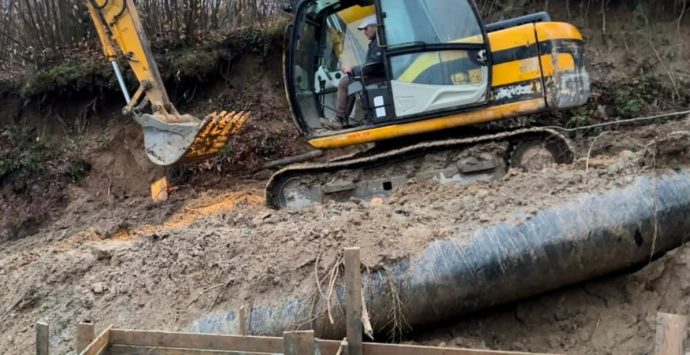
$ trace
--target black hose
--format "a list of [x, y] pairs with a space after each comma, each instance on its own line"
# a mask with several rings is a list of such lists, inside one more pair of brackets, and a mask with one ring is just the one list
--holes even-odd
[[114, 16], [112, 21], [111, 22], [111, 26], [114, 26], [122, 15], [123, 15], [126, 10], [127, 6], [126, 4], [126, 0], [122, 0], [122, 6], [119, 12]]
[[110, 0], [105, 0], [104, 4], [101, 6], [98, 5], [96, 1], [97, 0], [89, 0], [94, 7], [98, 10], [100, 10], [104, 8], [108, 5], [109, 1]]

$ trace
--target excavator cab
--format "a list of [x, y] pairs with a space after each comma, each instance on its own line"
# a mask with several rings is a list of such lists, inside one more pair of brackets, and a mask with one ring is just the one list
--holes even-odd
[[384, 59], [383, 78], [362, 76], [350, 78], [349, 95], [357, 95], [357, 102], [348, 123], [356, 129], [423, 118], [486, 104], [490, 87], [490, 59], [487, 36], [475, 8], [469, 0], [400, 0], [337, 1], [307, 0], [298, 2], [292, 9], [295, 17], [288, 54], [286, 81], [296, 120], [308, 136], [331, 135], [334, 131], [324, 130], [319, 121], [320, 117], [333, 119], [339, 82], [347, 76], [340, 69], [345, 66], [364, 65], [369, 41], [357, 27], [366, 19], [376, 15], [378, 25], [376, 40], [383, 49]]
[[[484, 25], [472, 0], [296, 0], [283, 8], [294, 16], [286, 53], [285, 83], [295, 122], [313, 147], [321, 149], [330, 149], [387, 140], [496, 121], [550, 110], [554, 111], [583, 105], [589, 99], [589, 78], [584, 61], [584, 38], [572, 24], [554, 21], [544, 12]], [[375, 15], [378, 25], [376, 40], [383, 51], [383, 78], [351, 78], [348, 93], [357, 97], [357, 102], [344, 129], [325, 129], [322, 117], [332, 121], [335, 116], [339, 84], [345, 77], [342, 67], [365, 64], [369, 40], [357, 28], [365, 18]]]

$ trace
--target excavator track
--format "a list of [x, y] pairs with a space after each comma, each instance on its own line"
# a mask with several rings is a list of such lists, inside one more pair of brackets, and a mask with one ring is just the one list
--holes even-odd
[[[477, 181], [484, 181], [502, 178], [513, 164], [523, 168], [529, 168], [529, 164], [524, 164], [525, 155], [542, 156], [545, 150], [549, 151], [552, 163], [567, 164], [574, 160], [574, 150], [570, 140], [557, 131], [549, 128], [532, 127], [473, 137], [423, 142], [401, 148], [361, 157], [320, 163], [309, 163], [290, 166], [279, 171], [272, 176], [266, 187], [266, 204], [273, 208], [301, 208], [331, 200], [344, 201], [353, 198], [366, 200], [390, 195], [395, 188], [411, 181], [435, 181], [442, 183], [468, 184]], [[540, 152], [537, 146], [544, 148]]]

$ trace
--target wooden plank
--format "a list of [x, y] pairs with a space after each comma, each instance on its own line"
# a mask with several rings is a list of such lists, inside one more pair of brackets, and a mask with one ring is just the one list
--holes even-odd
[[346, 291], [345, 299], [346, 305], [346, 334], [348, 342], [348, 347], [349, 355], [363, 355], [362, 344], [362, 334], [363, 330], [362, 319], [362, 294], [361, 273], [360, 248], [345, 248], [344, 252], [345, 266], [344, 278]]
[[80, 323], [77, 327], [77, 332], [75, 342], [76, 340], [75, 348], [77, 353], [80, 353], [85, 350], [88, 345], [95, 339], [95, 327], [93, 323]]
[[[152, 332], [117, 329], [112, 329], [110, 333], [111, 347], [125, 345], [154, 348], [163, 347], [186, 349], [202, 349], [251, 353], [269, 353], [274, 354], [283, 352], [283, 339], [275, 337], [244, 336], [211, 334], [156, 332]], [[363, 348], [364, 355], [452, 355], [549, 355], [532, 353], [488, 350], [478, 350], [458, 348], [441, 348], [422, 346], [388, 344], [364, 343]], [[341, 341], [317, 339], [315, 341], [322, 354], [335, 354], [341, 345]]]
[[265, 353], [282, 353], [283, 349], [283, 339], [278, 337], [267, 337], [209, 334], [190, 333], [156, 332], [141, 331], [118, 329], [111, 330], [111, 343], [121, 345], [181, 348], [203, 349], [233, 351], [237, 351]]
[[82, 355], [98, 355], [103, 353], [107, 348], [110, 343], [110, 339], [112, 324], [104, 330], [94, 339], [89, 343], [87, 347], [78, 354]]
[[150, 347], [133, 346], [112, 344], [108, 350], [108, 355], [262, 355], [277, 354], [275, 353], [241, 352], [231, 351], [216, 350], [200, 349], [180, 348]]
[[239, 335], [245, 336], [248, 335], [247, 326], [247, 310], [246, 306], [241, 306], [238, 313], [239, 331]]
[[347, 338], [344, 338], [341, 343], [335, 355], [345, 355], [349, 354], [347, 340]]
[[654, 354], [659, 355], [684, 355], [686, 351], [686, 345], [688, 318], [685, 316], [663, 313], [657, 313], [657, 324], [655, 344], [655, 350]]
[[36, 323], [36, 337], [35, 342], [36, 340], [36, 355], [49, 355], [49, 327], [47, 323], [41, 322], [40, 321]]
[[284, 355], [313, 355], [315, 352], [314, 331], [310, 330], [308, 331], [300, 331], [284, 332]]

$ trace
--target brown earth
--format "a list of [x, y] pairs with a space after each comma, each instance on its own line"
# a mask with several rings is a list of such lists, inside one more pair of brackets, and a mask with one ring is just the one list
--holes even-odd
[[[343, 247], [357, 245], [363, 248], [363, 263], [373, 269], [394, 260], [411, 255], [432, 240], [471, 231], [476, 227], [528, 217], [536, 209], [589, 192], [624, 184], [642, 171], [654, 170], [648, 154], [656, 146], [683, 148], [657, 151], [655, 163], [678, 160], [687, 167], [689, 121], [619, 132], [637, 143], [629, 146], [593, 148], [590, 158], [584, 157], [572, 166], [558, 166], [539, 173], [512, 173], [503, 180], [460, 187], [421, 184], [409, 184], [380, 205], [362, 202], [332, 203], [302, 210], [269, 210], [262, 205], [261, 185], [256, 183], [188, 195], [161, 208], [145, 202], [145, 198], [131, 198], [115, 207], [73, 200], [57, 223], [28, 238], [5, 243], [0, 253], [0, 283], [14, 286], [0, 296], [4, 308], [0, 330], [8, 336], [0, 340], [0, 347], [9, 353], [24, 353], [32, 348], [32, 325], [39, 319], [52, 324], [51, 343], [60, 354], [71, 348], [75, 323], [86, 320], [123, 327], [182, 330], [209, 311], [236, 308], [239, 304], [275, 300], [282, 295], [314, 291], [314, 265], [318, 258], [318, 274], [328, 274]], [[622, 349], [641, 352], [648, 351], [655, 311], [689, 312], [686, 296], [690, 282], [685, 270], [690, 252], [686, 247], [635, 274], [587, 283], [502, 308], [496, 312], [463, 319], [458, 324], [416, 336], [418, 341], [435, 343], [447, 338], [447, 344], [520, 350], [585, 353], [602, 353]], [[126, 224], [113, 227], [106, 223], [121, 219]], [[146, 220], [148, 225], [132, 227]]]
[[413, 340], [422, 344], [500, 349], [523, 351], [577, 354], [652, 354], [657, 312], [690, 315], [690, 279], [687, 272], [690, 267], [690, 246], [686, 245], [635, 273], [605, 278], [551, 292], [547, 294], [453, 321], [435, 329], [425, 330]]
[[[410, 184], [379, 205], [358, 201], [320, 206], [298, 211], [272, 211], [262, 206], [266, 172], [255, 172], [265, 162], [308, 150], [292, 125], [280, 80], [280, 58], [264, 60], [246, 57], [237, 62], [227, 81], [214, 85], [184, 110], [200, 116], [217, 109], [251, 109], [253, 118], [220, 158], [176, 172], [184, 177], [170, 201], [158, 206], [149, 202], [148, 185], [167, 172], [151, 165], [144, 157], [139, 127], [122, 121], [116, 106], [98, 111], [101, 121], [88, 127], [77, 150], [91, 166], [90, 176], [76, 184], [66, 182], [61, 162], [56, 162], [56, 175], [46, 175], [28, 187], [28, 195], [2, 191], [0, 231], [9, 235], [0, 245], [0, 284], [9, 285], [0, 294], [0, 353], [23, 354], [33, 350], [33, 324], [40, 319], [51, 324], [51, 344], [54, 353], [67, 353], [71, 350], [75, 324], [85, 320], [145, 329], [183, 330], [207, 312], [235, 308], [240, 304], [276, 299], [282, 294], [314, 290], [314, 265], [324, 277], [336, 262], [343, 247], [357, 245], [363, 248], [363, 263], [372, 268], [409, 256], [432, 240], [523, 217], [541, 208], [584, 193], [624, 184], [640, 173], [688, 165], [688, 121], [613, 130], [600, 135], [596, 129], [577, 136], [578, 160], [574, 165], [555, 167], [539, 173], [513, 172], [501, 181], [462, 187]], [[577, 285], [453, 321], [434, 329], [415, 329], [410, 340], [425, 344], [584, 354], [641, 354], [650, 351], [656, 311], [690, 314], [689, 247], [684, 247], [632, 274], [609, 277]], [[571, 17], [574, 23], [585, 26], [592, 72], [604, 88], [631, 78], [642, 78], [653, 72], [659, 82], [681, 81], [688, 65], [687, 44], [683, 41], [650, 51], [647, 37], [638, 37], [641, 29], [628, 22], [629, 14], [619, 7], [607, 17], [608, 32], [601, 34], [602, 16]], [[585, 115], [598, 121], [614, 120], [622, 102], [629, 112], [647, 113], [675, 107], [681, 99], [672, 100], [650, 88], [659, 98], [640, 111], [636, 95], [601, 101], [598, 91]], [[40, 136], [66, 146], [60, 138], [61, 126], [47, 119]], [[0, 105], [0, 120], [38, 115]], [[653, 25], [655, 34], [675, 31], [675, 20]], [[554, 18], [568, 18], [556, 5]]]

